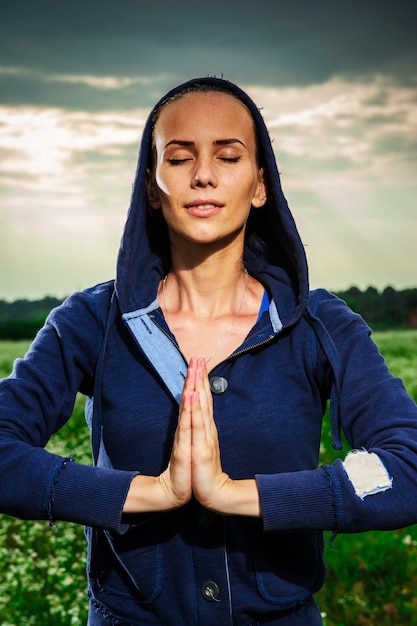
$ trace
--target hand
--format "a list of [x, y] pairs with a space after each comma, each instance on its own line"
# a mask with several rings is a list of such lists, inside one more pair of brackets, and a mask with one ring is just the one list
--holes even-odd
[[184, 411], [188, 414], [185, 423], [191, 423], [191, 478], [194, 497], [206, 508], [217, 509], [226, 485], [232, 482], [229, 476], [222, 470], [217, 429], [214, 419], [212, 397], [208, 379], [205, 360], [192, 358], [189, 365], [187, 377], [183, 391]]
[[222, 470], [217, 428], [214, 419], [212, 397], [206, 368], [205, 359], [191, 358], [180, 404], [178, 421], [169, 463], [165, 471], [158, 477], [138, 475], [133, 480], [123, 509], [124, 513], [131, 513], [155, 511], [166, 511], [184, 505], [190, 500], [192, 495], [205, 507], [219, 513], [255, 516], [259, 517], [261, 513], [258, 492], [255, 479], [241, 480], [233, 480]]
[[212, 397], [208, 377], [205, 360], [192, 358], [190, 362], [183, 394], [184, 403], [183, 408], [184, 412], [189, 414], [183, 423], [191, 424], [191, 477], [193, 496], [205, 507], [223, 514], [238, 514], [256, 516], [261, 516], [259, 495], [255, 479], [243, 480], [233, 480], [222, 470], [218, 433], [214, 418]]
[[190, 500], [192, 495], [191, 476], [191, 412], [185, 408], [186, 398], [184, 393], [180, 401], [178, 424], [176, 429], [169, 463], [165, 471], [158, 477], [139, 475], [133, 478], [123, 509], [123, 513], [134, 513], [156, 511], [167, 511], [182, 506]]
[[191, 471], [191, 449], [192, 441], [190, 412], [186, 409], [187, 399], [183, 392], [180, 402], [178, 424], [175, 432], [172, 450], [170, 460], [167, 468], [159, 477], [159, 483], [163, 490], [169, 506], [167, 508], [175, 508], [186, 504], [191, 498], [192, 494]]

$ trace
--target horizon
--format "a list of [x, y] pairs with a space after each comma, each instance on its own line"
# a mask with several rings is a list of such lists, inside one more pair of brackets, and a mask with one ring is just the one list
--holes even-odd
[[[331, 290], [327, 290], [336, 295], [345, 293], [353, 289], [358, 289], [362, 294], [369, 290], [376, 290], [380, 296], [385, 290], [392, 289], [398, 293], [406, 291], [410, 291], [417, 290], [417, 282], [415, 285], [398, 288], [392, 285], [387, 285], [384, 287], [379, 289], [373, 285], [368, 285], [364, 288], [361, 288], [356, 285], [351, 285], [346, 288]], [[15, 298], [11, 300], [0, 296], [0, 302], [5, 302], [8, 304], [13, 304], [20, 301], [34, 302], [38, 302], [49, 299], [60, 301], [62, 301], [71, 296], [75, 292], [70, 292], [61, 296], [49, 293], [33, 298], [24, 296]]]

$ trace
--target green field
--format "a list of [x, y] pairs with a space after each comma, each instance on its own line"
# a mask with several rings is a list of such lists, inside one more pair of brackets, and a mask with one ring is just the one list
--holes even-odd
[[[71, 523], [60, 523], [51, 530], [47, 522], [28, 522], [1, 515], [0, 521], [0, 626], [57, 626], [82, 625], [86, 624], [87, 604], [85, 593], [84, 529]], [[417, 525], [409, 528], [393, 532], [371, 532], [355, 535], [340, 535], [330, 547], [330, 534], [326, 532], [326, 559], [329, 571], [326, 585], [317, 598], [327, 626], [382, 626], [417, 625]], [[412, 396], [417, 400], [417, 331], [405, 330], [375, 333], [374, 337], [394, 374], [401, 377]], [[48, 448], [60, 454], [74, 454], [79, 462], [90, 463], [89, 434], [84, 422], [82, 397], [77, 400], [72, 420], [51, 440]], [[24, 354], [29, 342], [0, 341], [0, 378], [9, 373], [14, 359]], [[322, 461], [328, 463], [336, 457], [331, 447], [330, 428], [326, 419], [323, 430]]]

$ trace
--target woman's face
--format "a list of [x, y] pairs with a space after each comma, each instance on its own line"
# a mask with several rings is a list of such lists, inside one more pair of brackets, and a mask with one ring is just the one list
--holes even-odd
[[250, 113], [243, 104], [230, 95], [217, 92], [200, 93], [194, 91], [168, 104], [162, 109], [154, 130], [154, 140], [156, 151], [154, 171], [148, 174], [148, 197], [152, 208], [162, 210], [169, 231], [172, 244], [187, 241], [201, 244], [218, 242], [228, 239], [242, 238], [251, 206], [259, 209], [266, 201], [266, 192], [262, 169], [258, 168], [256, 161], [256, 144], [253, 123]]

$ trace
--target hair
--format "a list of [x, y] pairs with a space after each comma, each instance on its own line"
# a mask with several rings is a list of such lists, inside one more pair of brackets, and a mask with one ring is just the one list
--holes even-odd
[[253, 125], [253, 129], [255, 137], [255, 156], [257, 167], [260, 168], [264, 166], [262, 156], [261, 144], [257, 128], [251, 112], [245, 103], [232, 91], [226, 85], [220, 84], [211, 85], [196, 83], [180, 90], [170, 97], [163, 100], [155, 111], [152, 117], [152, 142], [149, 157], [149, 169], [153, 171], [156, 160], [156, 150], [154, 138], [155, 127], [161, 113], [165, 107], [171, 103], [176, 101], [191, 93], [211, 93], [213, 92], [222, 93], [231, 97], [244, 106], [250, 115]]

